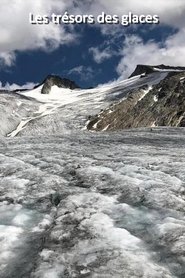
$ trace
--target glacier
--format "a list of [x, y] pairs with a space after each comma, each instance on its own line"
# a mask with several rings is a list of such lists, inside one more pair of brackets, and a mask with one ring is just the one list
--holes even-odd
[[86, 129], [89, 114], [95, 114], [109, 105], [126, 97], [129, 90], [147, 85], [149, 87], [155, 85], [167, 75], [166, 71], [158, 71], [144, 77], [136, 76], [124, 81], [117, 81], [87, 90], [76, 89], [72, 90], [53, 86], [49, 95], [41, 95], [42, 86], [32, 90], [17, 93], [1, 92], [0, 124], [1, 128], [0, 147], [0, 233], [1, 250], [0, 255], [0, 277], [5, 278], [57, 278], [62, 277], [123, 278], [173, 278], [185, 276], [185, 174], [183, 170], [185, 166], [185, 129], [164, 127], [142, 128], [110, 132], [91, 132]]

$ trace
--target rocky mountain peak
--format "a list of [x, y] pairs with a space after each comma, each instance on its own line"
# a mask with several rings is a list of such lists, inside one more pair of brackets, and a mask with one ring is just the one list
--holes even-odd
[[70, 80], [66, 78], [62, 78], [56, 75], [48, 75], [46, 79], [42, 82], [43, 86], [41, 92], [43, 94], [49, 94], [50, 91], [52, 86], [56, 85], [57, 86], [60, 88], [68, 88], [72, 90], [75, 89], [79, 88], [79, 87], [75, 82]]
[[133, 73], [131, 74], [129, 78], [133, 77], [138, 75], [145, 74], [145, 75], [150, 74], [157, 71], [170, 71], [174, 72], [179, 71], [185, 71], [185, 67], [181, 67], [167, 66], [163, 64], [154, 66], [148, 65], [138, 64], [135, 69]]
[[134, 71], [130, 76], [129, 78], [139, 75], [144, 74], [149, 74], [153, 72], [154, 72], [154, 70], [152, 66], [139, 64], [140, 65], [137, 65]]
[[[150, 82], [145, 86], [132, 89], [125, 95], [125, 98], [121, 99], [95, 116], [90, 118], [87, 129], [99, 131], [106, 130], [117, 130], [130, 128], [145, 127], [168, 126], [185, 127], [185, 71], [180, 70], [183, 68], [177, 68], [166, 73], [165, 70], [162, 74], [159, 70], [150, 75], [140, 79], [144, 82], [155, 76], [165, 75], [166, 77], [156, 84], [150, 85]], [[138, 66], [136, 69], [140, 70], [144, 69], [153, 70], [152, 67]], [[165, 68], [162, 64], [160, 67]]]

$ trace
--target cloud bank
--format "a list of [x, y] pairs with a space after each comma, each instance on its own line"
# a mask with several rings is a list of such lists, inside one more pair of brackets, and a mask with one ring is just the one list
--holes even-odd
[[68, 32], [62, 27], [58, 27], [53, 24], [45, 25], [31, 25], [29, 22], [29, 13], [31, 12], [34, 14], [50, 14], [55, 11], [64, 11], [68, 8], [70, 8], [70, 1], [62, 0], [63, 1], [57, 0], [36, 0], [38, 1], [28, 0], [24, 1], [16, 0], [9, 1], [5, 0], [1, 0], [0, 19], [0, 32], [1, 36], [0, 43], [0, 58], [6, 65], [10, 66], [15, 60], [15, 51], [25, 51], [29, 50], [42, 49], [48, 51], [57, 48], [60, 44], [64, 44], [68, 43], [74, 39], [74, 34]]
[[68, 71], [68, 75], [72, 75], [71, 74], [79, 76], [81, 80], [90, 80], [92, 79], [94, 74], [94, 70], [90, 67], [88, 67], [90, 66], [86, 67], [82, 65], [78, 66], [77, 66], [73, 68]]
[[[135, 35], [127, 36], [123, 43], [122, 48], [120, 51], [121, 59], [116, 69], [119, 75], [126, 77], [133, 69], [137, 63], [154, 64], [162, 63], [176, 65], [185, 65], [185, 61], [181, 58], [185, 56], [185, 0], [144, 0], [146, 1], [130, 0], [114, 0], [83, 0], [79, 1], [75, 0], [39, 0], [35, 1], [31, 0], [22, 1], [18, 0], [14, 0], [7, 2], [7, 0], [1, 0], [0, 19], [0, 32], [1, 36], [0, 45], [0, 66], [4, 65], [11, 66], [15, 61], [17, 51], [25, 51], [41, 49], [45, 51], [51, 51], [63, 44], [68, 44], [77, 38], [73, 27], [67, 29], [62, 25], [56, 25], [52, 24], [46, 25], [33, 25], [29, 24], [29, 13], [46, 15], [54, 13], [63, 14], [67, 10], [73, 14], [92, 14], [96, 16], [103, 11], [111, 15], [116, 14], [120, 16], [126, 14], [130, 11], [137, 14], [155, 14], [159, 15], [161, 24], [167, 25], [178, 30], [175, 35], [169, 36], [163, 44], [150, 41], [145, 42], [139, 37]], [[116, 53], [112, 53], [109, 48], [101, 49], [98, 47], [91, 47], [89, 51], [93, 55], [95, 62], [100, 63], [107, 59], [111, 58]], [[103, 34], [110, 31], [110, 35], [114, 36], [113, 29], [108, 26], [99, 25]], [[119, 31], [123, 33], [123, 26]]]
[[0, 82], [0, 90], [6, 90], [10, 91], [17, 90], [26, 90], [33, 89], [33, 87], [37, 85], [37, 84], [30, 82], [29, 82], [24, 85], [20, 85], [13, 83], [14, 84], [9, 84], [8, 82], [3, 86], [2, 82]]
[[[166, 25], [177, 29], [177, 32], [173, 35], [169, 36], [163, 44], [152, 41], [144, 42], [142, 38], [135, 35], [130, 36], [126, 35], [122, 48], [119, 53], [122, 57], [116, 69], [121, 78], [125, 78], [129, 76], [137, 64], [148, 64], [155, 65], [163, 63], [164, 64], [178, 66], [185, 66], [185, 60], [181, 57], [185, 57], [185, 2], [184, 0], [154, 0], [156, 1], [150, 0], [141, 1], [135, 0], [117, 0], [115, 5], [115, 0], [101, 0], [99, 1], [89, 1], [88, 8], [90, 10], [95, 14], [102, 10], [109, 14], [118, 14], [120, 17], [123, 13], [126, 14], [131, 11], [136, 14], [157, 14], [160, 18], [161, 26]], [[93, 49], [94, 60], [98, 63], [102, 62], [104, 59], [113, 57], [105, 50], [99, 51], [99, 49]], [[108, 28], [104, 29], [107, 34]], [[85, 11], [85, 7], [83, 7], [84, 13]]]
[[185, 66], [185, 28], [184, 28], [174, 35], [168, 37], [163, 46], [158, 43], [151, 41], [144, 43], [140, 37], [135, 36], [131, 36], [127, 37], [123, 44], [122, 57], [117, 67], [117, 71], [119, 75], [123, 78], [128, 77], [133, 71], [136, 64], [144, 64], [155, 65], [162, 64], [176, 66]]

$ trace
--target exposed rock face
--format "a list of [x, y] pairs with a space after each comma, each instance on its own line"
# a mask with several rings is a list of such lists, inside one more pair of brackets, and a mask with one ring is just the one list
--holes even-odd
[[43, 84], [44, 84], [42, 89], [41, 92], [43, 94], [49, 94], [50, 91], [52, 86], [56, 85], [57, 86], [60, 88], [68, 88], [73, 90], [74, 89], [79, 88], [79, 87], [75, 82], [65, 78], [61, 78], [58, 76], [53, 75], [49, 75], [44, 81]]
[[180, 70], [185, 71], [185, 67], [175, 67], [167, 66], [162, 64], [160, 65], [155, 66], [145, 65], [137, 65], [134, 71], [131, 75], [130, 78], [134, 76], [140, 75], [143, 74], [149, 74], [154, 72], [158, 70]]
[[149, 74], [153, 72], [154, 72], [153, 66], [141, 65], [137, 65], [134, 71], [130, 76], [129, 78], [131, 78], [131, 77], [143, 74]]
[[127, 128], [145, 127], [166, 126], [185, 127], [185, 72], [172, 72], [167, 75], [167, 77], [158, 84], [153, 86], [152, 88], [146, 87], [130, 91], [126, 99], [118, 102], [113, 105], [96, 116], [91, 118], [89, 123], [87, 127], [90, 130], [94, 130], [98, 131], [105, 130], [117, 130]]

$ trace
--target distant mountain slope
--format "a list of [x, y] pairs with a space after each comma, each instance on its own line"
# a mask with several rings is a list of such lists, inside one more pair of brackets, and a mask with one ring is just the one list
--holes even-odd
[[50, 90], [51, 90], [52, 86], [56, 85], [57, 86], [60, 88], [64, 88], [75, 89], [79, 88], [79, 87], [75, 82], [68, 79], [59, 77], [59, 76], [54, 75], [50, 75], [42, 82], [43, 86], [41, 92], [43, 94], [49, 94]]
[[[51, 90], [52, 86], [58, 86], [60, 88], [68, 88], [73, 90], [76, 89], [80, 88], [75, 82], [66, 78], [61, 78], [60, 76], [56, 75], [48, 75], [42, 82], [36, 85], [35, 86], [33, 89], [37, 89], [37, 88], [42, 86], [41, 94], [49, 94], [50, 90]], [[16, 93], [21, 91], [22, 92], [29, 91], [29, 89], [17, 89], [12, 91]]]
[[15, 92], [3, 91], [4, 90], [0, 91], [0, 136], [6, 136], [19, 125], [22, 120], [27, 117], [27, 118], [35, 111], [39, 109], [40, 103], [36, 101], [32, 98], [25, 95], [22, 95]]
[[1, 100], [4, 99], [1, 103], [3, 117], [0, 118], [0, 135], [13, 137], [18, 136], [28, 136], [70, 133], [72, 130], [87, 129], [90, 114], [94, 116], [111, 105], [126, 98], [131, 91], [142, 90], [143, 87], [152, 86], [159, 83], [163, 79], [166, 77], [166, 72], [157, 72], [144, 76], [135, 76], [127, 80], [117, 81], [99, 86], [93, 89], [85, 89], [73, 88], [76, 86], [73, 81], [67, 80], [52, 76], [45, 79], [46, 80], [31, 90], [12, 92], [5, 91], [1, 96]]
[[[167, 76], [158, 83], [151, 86], [149, 84], [139, 88], [130, 91], [127, 98], [115, 103], [99, 114], [91, 117], [87, 128], [90, 130], [102, 131], [100, 130], [117, 130], [126, 128], [145, 127], [166, 126], [185, 127], [185, 71], [182, 71], [183, 68], [162, 68], [161, 73], [167, 71]], [[153, 75], [156, 68], [159, 73], [160, 69], [156, 67], [153, 72], [153, 68], [142, 66], [141, 68], [137, 67], [135, 72], [140, 73], [148, 69], [148, 73], [144, 75], [149, 76]], [[142, 73], [141, 78], [143, 77]]]
[[0, 135], [7, 136], [30, 136], [48, 134], [70, 133], [72, 129], [86, 129], [94, 131], [117, 130], [126, 128], [164, 126], [185, 126], [185, 85], [185, 73], [184, 68], [163, 66], [165, 65], [155, 66], [138, 65], [132, 77], [126, 80], [118, 80], [111, 83], [105, 84], [93, 89], [80, 89], [73, 81], [55, 76], [49, 76], [41, 83], [31, 90], [8, 92], [1, 92], [0, 131]]
[[131, 74], [130, 78], [134, 76], [140, 75], [143, 74], [148, 74], [158, 71], [171, 71], [176, 72], [181, 71], [185, 71], [185, 67], [175, 67], [163, 65], [163, 64], [155, 66], [147, 65], [143, 65], [139, 64], [141, 65], [137, 65], [133, 73]]

